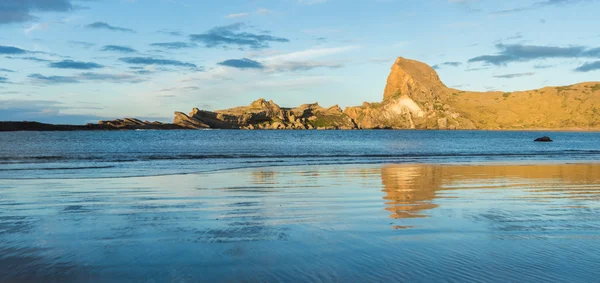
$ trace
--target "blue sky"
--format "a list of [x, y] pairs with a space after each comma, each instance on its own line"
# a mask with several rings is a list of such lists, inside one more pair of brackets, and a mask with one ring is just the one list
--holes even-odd
[[381, 99], [390, 66], [398, 56], [422, 61], [435, 67], [446, 85], [462, 89], [483, 91], [496, 90], [511, 91], [600, 80], [600, 1], [590, 0], [318, 0], [256, 0], [236, 1], [166, 0], [1, 0], [0, 8], [0, 120], [33, 120], [57, 123], [83, 123], [129, 116], [166, 121], [171, 120], [174, 111], [188, 112], [194, 107], [213, 110], [248, 104], [259, 97], [273, 100], [282, 106], [295, 106], [318, 101], [323, 107], [338, 104], [343, 107]]

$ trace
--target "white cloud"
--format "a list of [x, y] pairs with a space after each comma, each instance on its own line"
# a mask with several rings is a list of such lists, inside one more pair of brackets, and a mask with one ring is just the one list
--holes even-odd
[[226, 18], [235, 19], [246, 17], [250, 14], [247, 13], [237, 13], [233, 14], [230, 14], [226, 16]]
[[323, 3], [327, 1], [328, 0], [297, 0], [297, 4], [298, 3], [302, 5], [313, 5]]
[[256, 12], [257, 14], [265, 16], [273, 13], [273, 11], [265, 8], [260, 8], [256, 10]]

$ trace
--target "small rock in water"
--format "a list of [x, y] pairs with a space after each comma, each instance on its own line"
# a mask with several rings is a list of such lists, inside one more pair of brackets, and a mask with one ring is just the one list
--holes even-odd
[[549, 138], [551, 137], [545, 136], [538, 138], [533, 141], [538, 142], [552, 142], [552, 139]]

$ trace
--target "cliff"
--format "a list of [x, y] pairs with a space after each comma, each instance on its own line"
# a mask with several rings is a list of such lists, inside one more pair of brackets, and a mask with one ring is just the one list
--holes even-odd
[[362, 128], [391, 128], [440, 129], [471, 129], [492, 130], [511, 129], [516, 130], [533, 129], [600, 130], [600, 82], [591, 82], [561, 87], [547, 87], [537, 90], [510, 92], [479, 92], [465, 91], [449, 88], [442, 83], [434, 69], [421, 62], [406, 59], [399, 57], [393, 65], [385, 88], [383, 101], [379, 103], [366, 103], [358, 107], [349, 107], [344, 112]]

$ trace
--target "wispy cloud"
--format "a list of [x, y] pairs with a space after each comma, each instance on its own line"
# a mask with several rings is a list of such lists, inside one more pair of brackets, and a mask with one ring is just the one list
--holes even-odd
[[162, 59], [150, 57], [125, 57], [118, 60], [129, 64], [138, 65], [157, 65], [168, 66], [187, 67], [195, 69], [199, 68], [195, 64], [191, 63], [174, 60], [166, 59]]
[[11, 46], [4, 46], [0, 45], [0, 54], [8, 54], [10, 55], [25, 54], [29, 52], [23, 49]]
[[256, 11], [256, 12], [258, 15], [262, 15], [264, 16], [269, 15], [273, 13], [273, 11], [265, 8], [258, 8]]
[[156, 32], [158, 33], [174, 36], [183, 36], [184, 34], [182, 32], [169, 30], [160, 30]]
[[50, 69], [51, 68], [66, 69], [73, 69], [86, 70], [104, 68], [104, 66], [93, 62], [85, 62], [69, 60], [62, 60], [64, 61], [54, 62], [49, 64]]
[[246, 58], [242, 58], [244, 59], [231, 59], [223, 61], [218, 63], [218, 65], [236, 68], [239, 69], [263, 69], [264, 67], [262, 63]]
[[134, 53], [138, 52], [136, 50], [132, 48], [127, 46], [113, 45], [104, 45], [101, 50], [104, 51], [108, 51], [124, 53]]
[[87, 28], [96, 29], [103, 29], [112, 31], [125, 32], [134, 33], [136, 32], [132, 29], [121, 27], [114, 26], [107, 24], [109, 23], [101, 22], [95, 22], [91, 24], [89, 24], [86, 26]]
[[460, 62], [445, 62], [443, 63], [437, 64], [432, 66], [433, 69], [439, 69], [443, 67], [444, 66], [457, 67], [463, 64]]
[[85, 48], [90, 48], [94, 46], [95, 46], [95, 44], [87, 42], [81, 41], [68, 41], [69, 45]]
[[353, 46], [341, 46], [343, 47], [319, 48], [315, 48], [289, 53], [276, 55], [264, 58], [261, 62], [264, 66], [266, 71], [273, 72], [300, 71], [306, 71], [318, 68], [330, 68], [332, 69], [344, 67], [344, 61], [332, 59], [325, 59], [322, 57], [329, 57], [357, 49], [359, 47]]
[[34, 83], [46, 85], [71, 84], [81, 83], [86, 82], [92, 82], [99, 83], [103, 82], [108, 83], [136, 83], [144, 81], [146, 79], [129, 74], [121, 73], [123, 74], [104, 73], [88, 72], [84, 72], [73, 76], [46, 76], [38, 73], [32, 74], [28, 76]]
[[600, 61], [594, 61], [596, 62], [592, 62], [586, 63], [582, 65], [575, 69], [576, 72], [585, 72], [596, 71], [600, 70]]
[[233, 14], [228, 14], [226, 17], [226, 18], [233, 19], [243, 18], [248, 16], [250, 14], [246, 13], [235, 13]]
[[14, 23], [31, 21], [36, 19], [36, 17], [32, 15], [32, 12], [64, 12], [72, 10], [74, 8], [70, 0], [2, 0], [0, 3], [0, 24]]
[[0, 68], [0, 72], [14, 73], [16, 71], [12, 70], [3, 68]]
[[510, 74], [496, 75], [493, 77], [497, 78], [508, 79], [521, 77], [528, 76], [532, 76], [536, 73], [528, 72], [526, 73], [514, 73]]
[[468, 62], [481, 62], [496, 65], [505, 65], [511, 62], [518, 62], [529, 61], [537, 59], [560, 58], [600, 58], [600, 48], [594, 48], [592, 49], [581, 46], [560, 47], [552, 46], [546, 46], [524, 45], [515, 44], [511, 45], [497, 44], [496, 48], [500, 49], [499, 53], [492, 55], [483, 55], [469, 59]]
[[573, 4], [585, 1], [587, 0], [542, 0], [544, 1], [539, 1], [527, 6], [525, 6], [495, 11], [489, 14], [494, 15], [501, 15], [515, 13], [528, 11], [551, 6], [556, 6]]
[[41, 74], [37, 73], [35, 74], [30, 74], [28, 77], [34, 80], [34, 82], [45, 84], [63, 84], [74, 83], [78, 83], [79, 81], [73, 77], [65, 76], [45, 76]]
[[203, 43], [205, 47], [211, 48], [216, 47], [228, 47], [232, 46], [253, 48], [254, 49], [268, 48], [271, 42], [289, 42], [287, 38], [278, 37], [263, 33], [257, 34], [244, 31], [240, 31], [246, 26], [242, 23], [236, 23], [231, 25], [216, 27], [202, 34], [191, 34], [189, 38], [193, 41]]
[[163, 48], [170, 49], [178, 49], [193, 48], [198, 46], [197, 44], [186, 42], [161, 42], [159, 43], [154, 43], [150, 44], [150, 46]]
[[41, 58], [37, 57], [30, 56], [26, 57], [21, 57], [7, 56], [4, 58], [11, 59], [17, 59], [30, 61], [39, 62], [51, 62], [51, 60]]

